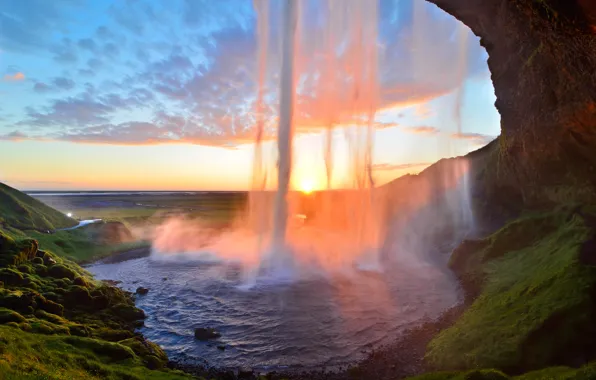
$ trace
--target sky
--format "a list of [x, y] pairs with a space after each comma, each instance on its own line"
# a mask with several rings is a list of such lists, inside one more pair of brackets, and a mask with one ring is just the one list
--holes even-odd
[[[282, 29], [279, 0], [273, 0], [269, 19], [258, 18], [253, 0], [4, 0], [0, 9], [0, 181], [24, 190], [246, 190], [251, 183], [259, 76], [259, 25], [268, 25], [266, 93], [266, 135], [263, 149], [273, 166], [276, 162], [274, 138], [278, 106], [279, 57], [276, 53]], [[407, 173], [415, 173], [441, 158], [464, 154], [488, 143], [500, 133], [500, 117], [494, 106], [495, 96], [486, 61], [487, 55], [477, 39], [465, 26], [430, 3], [419, 0], [379, 0], [376, 15], [368, 4], [364, 10], [373, 18], [376, 43], [352, 43], [353, 53], [343, 59], [361, 63], [360, 52], [378, 51], [374, 65], [376, 82], [373, 169], [376, 184], [383, 183]], [[302, 49], [298, 59], [304, 78], [297, 80], [300, 104], [305, 104], [296, 123], [293, 185], [309, 182], [316, 188], [325, 187], [325, 126], [320, 117], [330, 115], [323, 100], [334, 99], [344, 113], [345, 83], [335, 81], [339, 75], [319, 74], [320, 47], [330, 25], [338, 25], [339, 16], [325, 8], [326, 1], [300, 0], [303, 4], [299, 32]], [[344, 187], [349, 170], [350, 152], [341, 131], [347, 126], [337, 119], [333, 157], [336, 187]], [[336, 56], [342, 55], [342, 40], [336, 40]], [[336, 91], [322, 97], [320, 89], [335, 87]], [[343, 31], [355, 30], [350, 23]]]

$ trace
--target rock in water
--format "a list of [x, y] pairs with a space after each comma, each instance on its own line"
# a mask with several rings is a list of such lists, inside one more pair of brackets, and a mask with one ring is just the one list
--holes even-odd
[[138, 287], [136, 290], [136, 294], [142, 295], [146, 295], [149, 291], [149, 289], [142, 287]]
[[221, 337], [221, 334], [214, 329], [212, 328], [196, 328], [194, 332], [194, 337], [198, 340], [204, 341], [214, 339]]
[[221, 345], [217, 345], [217, 348], [222, 351], [224, 351], [226, 349], [226, 345], [224, 344], [219, 344]]

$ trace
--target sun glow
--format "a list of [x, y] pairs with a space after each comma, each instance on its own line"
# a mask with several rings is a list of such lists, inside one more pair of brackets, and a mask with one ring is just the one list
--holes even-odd
[[301, 180], [299, 187], [299, 191], [305, 194], [309, 194], [313, 192], [315, 189], [315, 184], [313, 180], [309, 178], [306, 178]]

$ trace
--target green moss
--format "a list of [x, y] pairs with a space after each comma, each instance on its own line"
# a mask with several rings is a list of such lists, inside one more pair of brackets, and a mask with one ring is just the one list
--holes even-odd
[[[581, 264], [578, 257], [582, 243], [590, 237], [591, 232], [583, 217], [573, 211], [536, 216], [511, 223], [489, 238], [489, 243], [467, 253], [467, 259], [454, 258], [461, 275], [480, 274], [485, 278], [480, 295], [453, 326], [443, 331], [429, 344], [426, 357], [429, 362], [438, 369], [451, 370], [460, 370], [472, 368], [498, 368], [509, 371], [525, 370], [544, 367], [551, 363], [564, 360], [592, 345], [587, 337], [596, 331], [591, 320], [596, 316], [592, 299], [596, 283], [596, 268]], [[545, 231], [542, 237], [538, 231]]]
[[76, 277], [76, 272], [64, 265], [58, 264], [49, 267], [47, 272], [49, 276], [60, 279], [65, 278], [72, 280]]
[[17, 270], [10, 268], [0, 268], [0, 280], [7, 286], [15, 286], [19, 285], [23, 283], [24, 279], [23, 275]]
[[55, 324], [59, 324], [64, 325], [68, 323], [68, 321], [61, 317], [55, 314], [49, 313], [43, 310], [39, 309], [40, 310], [35, 311], [35, 315], [37, 318], [44, 319]]
[[116, 343], [103, 342], [93, 339], [69, 336], [30, 334], [10, 327], [0, 326], [0, 375], [3, 380], [50, 379], [67, 380], [76, 379], [87, 380], [106, 379], [110, 380], [133, 379], [164, 380], [168, 379], [175, 380], [191, 379], [180, 371], [163, 370], [149, 370], [145, 364], [145, 360], [136, 356], [130, 348]]
[[31, 260], [33, 264], [37, 264], [42, 265], [44, 264], [43, 259], [40, 257], [36, 257]]
[[129, 304], [120, 303], [120, 304], [115, 305], [111, 308], [111, 312], [122, 319], [126, 321], [135, 321], [144, 319], [145, 315], [143, 311]]
[[25, 318], [20, 314], [19, 313], [9, 309], [4, 308], [0, 308], [0, 324], [3, 324], [13, 322], [18, 324], [19, 323], [25, 322]]

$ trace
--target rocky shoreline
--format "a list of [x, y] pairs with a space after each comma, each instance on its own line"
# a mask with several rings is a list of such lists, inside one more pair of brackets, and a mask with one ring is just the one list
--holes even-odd
[[249, 369], [227, 368], [210, 368], [205, 365], [197, 364], [196, 359], [182, 360], [170, 360], [167, 367], [180, 370], [198, 377], [223, 379], [223, 380], [264, 378], [270, 380], [340, 380], [348, 378], [353, 379], [368, 379], [389, 380], [402, 379], [424, 373], [432, 369], [427, 366], [424, 359], [427, 344], [442, 330], [450, 327], [466, 308], [468, 304], [460, 303], [443, 312], [439, 317], [433, 320], [423, 320], [416, 326], [406, 331], [392, 343], [374, 350], [363, 360], [348, 367], [329, 370], [324, 368], [311, 370], [306, 370], [298, 368], [281, 371], [272, 371], [268, 372]]
[[[467, 299], [441, 313], [437, 318], [422, 320], [412, 328], [406, 330], [392, 343], [374, 349], [361, 361], [343, 366], [329, 367], [324, 366], [306, 369], [302, 367], [296, 367], [279, 370], [264, 370], [257, 368], [216, 368], [195, 358], [176, 357], [170, 359], [167, 365], [170, 369], [180, 370], [193, 376], [201, 378], [215, 378], [225, 380], [263, 378], [273, 380], [304, 380], [308, 379], [317, 380], [364, 379], [374, 378], [379, 380], [388, 379], [402, 379], [427, 372], [432, 369], [427, 366], [424, 360], [427, 344], [442, 330], [450, 327], [470, 303], [471, 299]], [[113, 264], [149, 256], [151, 252], [151, 247], [143, 247], [113, 254], [97, 261], [92, 264]], [[464, 299], [462, 290], [462, 300]]]

